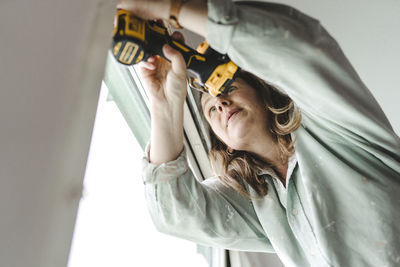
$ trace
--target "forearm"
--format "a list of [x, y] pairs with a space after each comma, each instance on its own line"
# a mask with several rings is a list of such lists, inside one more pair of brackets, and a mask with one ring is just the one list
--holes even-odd
[[206, 29], [206, 25], [208, 17], [207, 0], [188, 0], [188, 2], [184, 3], [179, 14], [178, 22], [185, 28], [201, 36], [205, 37]]
[[[208, 17], [207, 0], [187, 0], [181, 7], [178, 17], [178, 21], [183, 27], [200, 35], [205, 37], [205, 31], [207, 19]], [[171, 0], [118, 0], [118, 4], [117, 7], [120, 8], [130, 10], [139, 16], [145, 19], [159, 19], [168, 20], [170, 15]]]
[[150, 162], [157, 164], [160, 164], [175, 160], [183, 149], [183, 102], [171, 110], [167, 107], [163, 107], [160, 105], [152, 104], [151, 109], [151, 135], [150, 158]]

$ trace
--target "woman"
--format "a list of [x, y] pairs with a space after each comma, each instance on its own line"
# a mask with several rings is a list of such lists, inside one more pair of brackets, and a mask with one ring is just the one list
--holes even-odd
[[[276, 252], [285, 266], [400, 266], [400, 142], [379, 106], [343, 54], [334, 39], [313, 19], [289, 7], [275, 4], [250, 2], [236, 3], [226, 0], [209, 0], [207, 5], [202, 1], [190, 0], [181, 6], [176, 20], [184, 27], [205, 37], [212, 47], [222, 53], [227, 53], [236, 64], [264, 80], [268, 84], [254, 86], [251, 81], [257, 79], [245, 73], [233, 83], [234, 89], [226, 96], [214, 98], [207, 95], [202, 96], [203, 112], [215, 136], [211, 155], [221, 179], [212, 178], [198, 184], [187, 165], [183, 143], [183, 104], [186, 94], [185, 65], [181, 55], [168, 46], [164, 46], [164, 53], [171, 61], [171, 66], [154, 57], [142, 65], [144, 79], [151, 96], [152, 130], [149, 154], [144, 161], [144, 180], [150, 213], [159, 230], [203, 244], [231, 249], [267, 252]], [[145, 17], [168, 19], [171, 1], [126, 1], [119, 5]], [[282, 100], [269, 103], [259, 90], [263, 90]], [[290, 98], [297, 105], [298, 111], [292, 104]]]

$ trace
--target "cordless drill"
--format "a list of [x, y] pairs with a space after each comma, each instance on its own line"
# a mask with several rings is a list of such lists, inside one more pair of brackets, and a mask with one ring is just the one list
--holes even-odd
[[199, 45], [197, 51], [178, 41], [172, 39], [165, 27], [156, 21], [144, 20], [137, 17], [127, 10], [119, 9], [117, 12], [113, 35], [112, 52], [117, 61], [126, 65], [133, 65], [146, 60], [153, 55], [157, 55], [166, 58], [162, 51], [163, 44], [168, 44], [182, 54], [186, 64], [189, 81], [193, 87], [197, 88], [216, 96], [223, 94], [233, 81], [239, 69], [226, 55], [223, 55], [214, 50], [205, 42]]

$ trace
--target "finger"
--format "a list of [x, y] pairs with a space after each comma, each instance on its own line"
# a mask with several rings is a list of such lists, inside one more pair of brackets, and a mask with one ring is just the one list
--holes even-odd
[[141, 66], [139, 66], [140, 73], [143, 79], [144, 78], [149, 77], [149, 76], [153, 75], [153, 71]]
[[146, 88], [148, 88], [152, 89], [152, 83], [153, 85], [156, 81], [157, 80], [155, 76], [157, 76], [156, 75], [155, 71], [147, 69], [148, 68], [139, 67], [141, 80], [142, 80]]
[[179, 31], [175, 31], [171, 36], [171, 38], [178, 41], [183, 43], [185, 42], [184, 35], [180, 32]]
[[163, 52], [166, 57], [171, 61], [171, 66], [172, 70], [175, 74], [185, 76], [186, 78], [186, 64], [181, 53], [174, 49], [166, 43], [163, 47]]
[[143, 61], [139, 63], [139, 65], [141, 68], [145, 68], [149, 70], [154, 70], [156, 69], [156, 65], [154, 63], [150, 62], [145, 62]]
[[117, 4], [117, 8], [119, 9], [123, 9], [128, 10], [132, 5], [128, 3], [127, 2], [122, 0], [118, 0]]
[[157, 57], [154, 55], [152, 56], [151, 56], [147, 59], [147, 63], [148, 62], [152, 63], [156, 61]]
[[149, 75], [152, 75], [156, 70], [157, 72], [158, 64], [159, 64], [158, 61], [157, 56], [151, 56], [151, 57], [146, 60], [148, 61], [143, 61], [139, 62], [139, 66], [141, 70], [142, 71]]

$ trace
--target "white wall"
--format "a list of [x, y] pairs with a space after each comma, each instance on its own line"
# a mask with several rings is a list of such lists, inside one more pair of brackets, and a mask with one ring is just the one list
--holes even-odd
[[8, 0], [0, 0], [0, 186], [0, 266], [14, 267], [45, 267], [66, 266], [76, 213], [78, 206], [96, 107], [103, 73], [106, 54], [111, 40], [115, 2], [108, 0], [38, 0], [34, 1]]
[[357, 71], [361, 78], [377, 99], [398, 135], [400, 134], [400, 111], [398, 102], [400, 98], [400, 1], [394, 0], [343, 0], [327, 1], [305, 0], [300, 1], [296, 0], [279, 0], [275, 2], [287, 4], [297, 8], [303, 12], [319, 20], [321, 23], [340, 44], [344, 52]]

